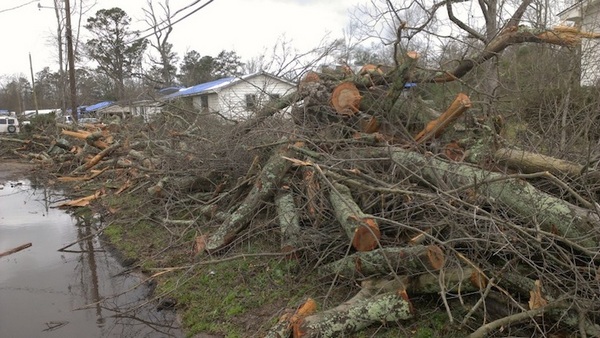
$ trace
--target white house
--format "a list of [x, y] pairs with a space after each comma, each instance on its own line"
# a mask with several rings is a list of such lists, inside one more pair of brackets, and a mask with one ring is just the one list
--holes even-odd
[[[600, 0], [581, 0], [558, 14], [559, 18], [563, 21], [567, 21], [572, 22], [574, 26], [579, 28], [583, 31], [600, 33]], [[590, 86], [600, 84], [600, 39], [583, 39], [581, 47], [581, 85]]]
[[194, 108], [202, 112], [217, 113], [225, 117], [233, 119], [243, 119], [249, 117], [265, 103], [272, 99], [276, 99], [289, 93], [295, 89], [296, 85], [286, 80], [263, 72], [256, 73], [238, 77], [229, 77], [181, 89], [178, 91], [164, 96], [163, 100], [167, 101], [184, 98], [191, 98], [192, 102]]

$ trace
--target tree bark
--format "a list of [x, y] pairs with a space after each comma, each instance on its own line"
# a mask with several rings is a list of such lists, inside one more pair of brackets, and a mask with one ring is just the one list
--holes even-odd
[[282, 252], [292, 252], [300, 247], [299, 241], [301, 233], [299, 221], [298, 210], [293, 197], [292, 192], [288, 189], [280, 192], [275, 198], [275, 202], [277, 207], [278, 217], [281, 233], [281, 248]]
[[343, 228], [351, 241], [354, 248], [359, 251], [368, 251], [372, 250], [378, 246], [380, 237], [379, 227], [373, 217], [368, 215], [364, 214], [358, 205], [354, 201], [349, 188], [341, 184], [334, 183], [334, 188], [330, 193], [330, 201], [333, 207], [336, 218]]
[[241, 202], [235, 211], [230, 214], [216, 232], [209, 237], [206, 246], [207, 251], [215, 251], [222, 248], [231, 242], [237, 235], [241, 231], [245, 228], [259, 205], [274, 194], [280, 181], [293, 164], [285, 157], [294, 157], [294, 152], [290, 149], [290, 144], [277, 149], [275, 152], [264, 166], [259, 176], [255, 181], [253, 187], [242, 203]]
[[443, 252], [438, 246], [432, 245], [428, 246], [418, 245], [418, 246], [399, 248], [384, 248], [378, 249], [368, 252], [359, 252], [336, 261], [322, 266], [319, 271], [321, 275], [331, 275], [333, 274], [352, 279], [387, 275], [393, 273], [400, 275], [404, 274], [411, 275], [415, 275], [438, 270], [443, 266], [445, 259]]
[[345, 334], [356, 332], [376, 323], [383, 323], [392, 322], [409, 319], [414, 316], [414, 311], [406, 293], [402, 291], [373, 295], [377, 291], [367, 288], [363, 288], [357, 295], [348, 301], [334, 308], [304, 318], [294, 325], [294, 337], [297, 338], [301, 337], [305, 338], [314, 337], [341, 337]]
[[[557, 176], [561, 176], [566, 175], [572, 177], [580, 177], [585, 171], [585, 166], [577, 163], [539, 154], [534, 153], [519, 149], [500, 148], [495, 152], [494, 157], [498, 162], [503, 163], [512, 168], [517, 169], [524, 173], [534, 173], [542, 171], [547, 171]], [[600, 172], [592, 172], [585, 176], [595, 180], [600, 180]]]
[[554, 234], [567, 240], [567, 244], [575, 247], [579, 246], [590, 251], [596, 251], [599, 244], [600, 217], [589, 209], [579, 207], [537, 189], [523, 180], [515, 179], [507, 179], [501, 174], [489, 171], [463, 163], [450, 163], [437, 158], [425, 156], [416, 152], [394, 147], [389, 149], [372, 148], [363, 150], [362, 155], [366, 157], [387, 157], [397, 164], [407, 177], [416, 182], [426, 181], [439, 188], [458, 187], [458, 191], [469, 189], [484, 197], [491, 203], [505, 207], [508, 211], [528, 224], [531, 228], [539, 228], [545, 232]]
[[459, 93], [455, 99], [445, 112], [436, 119], [428, 123], [425, 128], [415, 138], [416, 143], [422, 143], [432, 138], [438, 137], [448, 126], [461, 116], [468, 109], [472, 106], [471, 102], [468, 96], [463, 93]]

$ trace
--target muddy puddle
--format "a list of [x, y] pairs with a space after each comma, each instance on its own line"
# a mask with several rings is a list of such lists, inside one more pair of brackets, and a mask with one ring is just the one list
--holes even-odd
[[[170, 311], [156, 311], [156, 304], [148, 301], [149, 286], [144, 285], [142, 276], [124, 273], [124, 269], [110, 253], [104, 250], [93, 234], [98, 230], [93, 226], [78, 225], [77, 219], [63, 211], [52, 206], [63, 199], [61, 193], [34, 186], [27, 180], [13, 181], [0, 181], [0, 253], [31, 243], [30, 247], [0, 258], [0, 337], [180, 337], [185, 336], [177, 328], [174, 312]], [[58, 251], [66, 246], [66, 250]]]

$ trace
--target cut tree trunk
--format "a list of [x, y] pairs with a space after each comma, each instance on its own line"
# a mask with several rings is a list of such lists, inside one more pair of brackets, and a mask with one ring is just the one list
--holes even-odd
[[308, 298], [306, 302], [299, 307], [295, 312], [290, 311], [281, 316], [277, 324], [270, 329], [264, 337], [265, 338], [288, 338], [292, 335], [293, 326], [297, 323], [301, 321], [306, 317], [316, 312], [317, 304], [312, 298]]
[[335, 110], [338, 114], [348, 116], [352, 116], [358, 112], [360, 104], [361, 98], [360, 92], [357, 88], [354, 83], [350, 82], [343, 82], [334, 88], [331, 99], [331, 103]]
[[378, 225], [372, 216], [364, 214], [360, 208], [355, 202], [348, 187], [338, 183], [334, 183], [334, 189], [330, 193], [330, 201], [333, 207], [336, 218], [344, 229], [354, 248], [358, 251], [368, 251], [372, 250], [378, 246], [380, 237], [380, 233]]
[[507, 179], [504, 175], [462, 163], [451, 163], [404, 149], [395, 147], [384, 149], [377, 148], [363, 149], [362, 153], [364, 157], [382, 158], [391, 156], [391, 160], [412, 180], [419, 183], [425, 180], [439, 188], [458, 187], [457, 191], [469, 191], [484, 197], [491, 203], [505, 207], [507, 211], [524, 221], [532, 228], [541, 230], [565, 239], [567, 244], [575, 248], [582, 248], [589, 253], [596, 252], [599, 242], [600, 218], [593, 211], [579, 207], [541, 191], [523, 180], [513, 178]]
[[321, 275], [339, 275], [343, 277], [353, 279], [388, 275], [392, 273], [399, 274], [415, 275], [438, 270], [443, 266], [445, 259], [443, 252], [438, 246], [432, 245], [427, 246], [419, 245], [418, 246], [399, 248], [394, 247], [377, 249], [369, 252], [359, 252], [336, 261], [322, 266], [319, 271]]
[[334, 308], [306, 317], [302, 319], [294, 325], [294, 337], [297, 338], [321, 337], [319, 338], [332, 337], [341, 337], [347, 334], [359, 331], [367, 327], [376, 323], [386, 323], [409, 319], [414, 316], [414, 310], [404, 290], [374, 295], [378, 289], [363, 288], [358, 294], [348, 301]]
[[[294, 156], [294, 151], [289, 149], [291, 145], [287, 145], [277, 149], [275, 152], [264, 166], [259, 176], [255, 181], [253, 187], [244, 200], [239, 205], [236, 210], [232, 212], [214, 234], [210, 236], [206, 244], [206, 251], [215, 251], [222, 248], [231, 242], [237, 235], [241, 231], [246, 227], [260, 204], [274, 194], [278, 187], [280, 181], [291, 167], [293, 163], [286, 159]], [[296, 148], [302, 144], [295, 144]]]

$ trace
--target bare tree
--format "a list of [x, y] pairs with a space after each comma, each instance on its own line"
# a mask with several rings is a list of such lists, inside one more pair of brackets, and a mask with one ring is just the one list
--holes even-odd
[[[173, 30], [171, 19], [172, 17], [169, 0], [165, 0], [162, 2], [157, 2], [161, 12], [160, 14], [156, 12], [153, 0], [147, 0], [147, 8], [143, 9], [145, 17], [145, 21], [148, 25], [152, 33], [152, 38], [148, 40], [150, 47], [158, 53], [158, 58], [151, 55], [149, 57], [152, 69], [148, 80], [155, 82], [159, 82], [161, 86], [169, 86], [175, 83], [177, 69], [176, 64], [178, 59], [176, 53], [172, 51], [173, 45], [168, 42], [169, 37]], [[155, 74], [161, 76], [155, 79]]]

